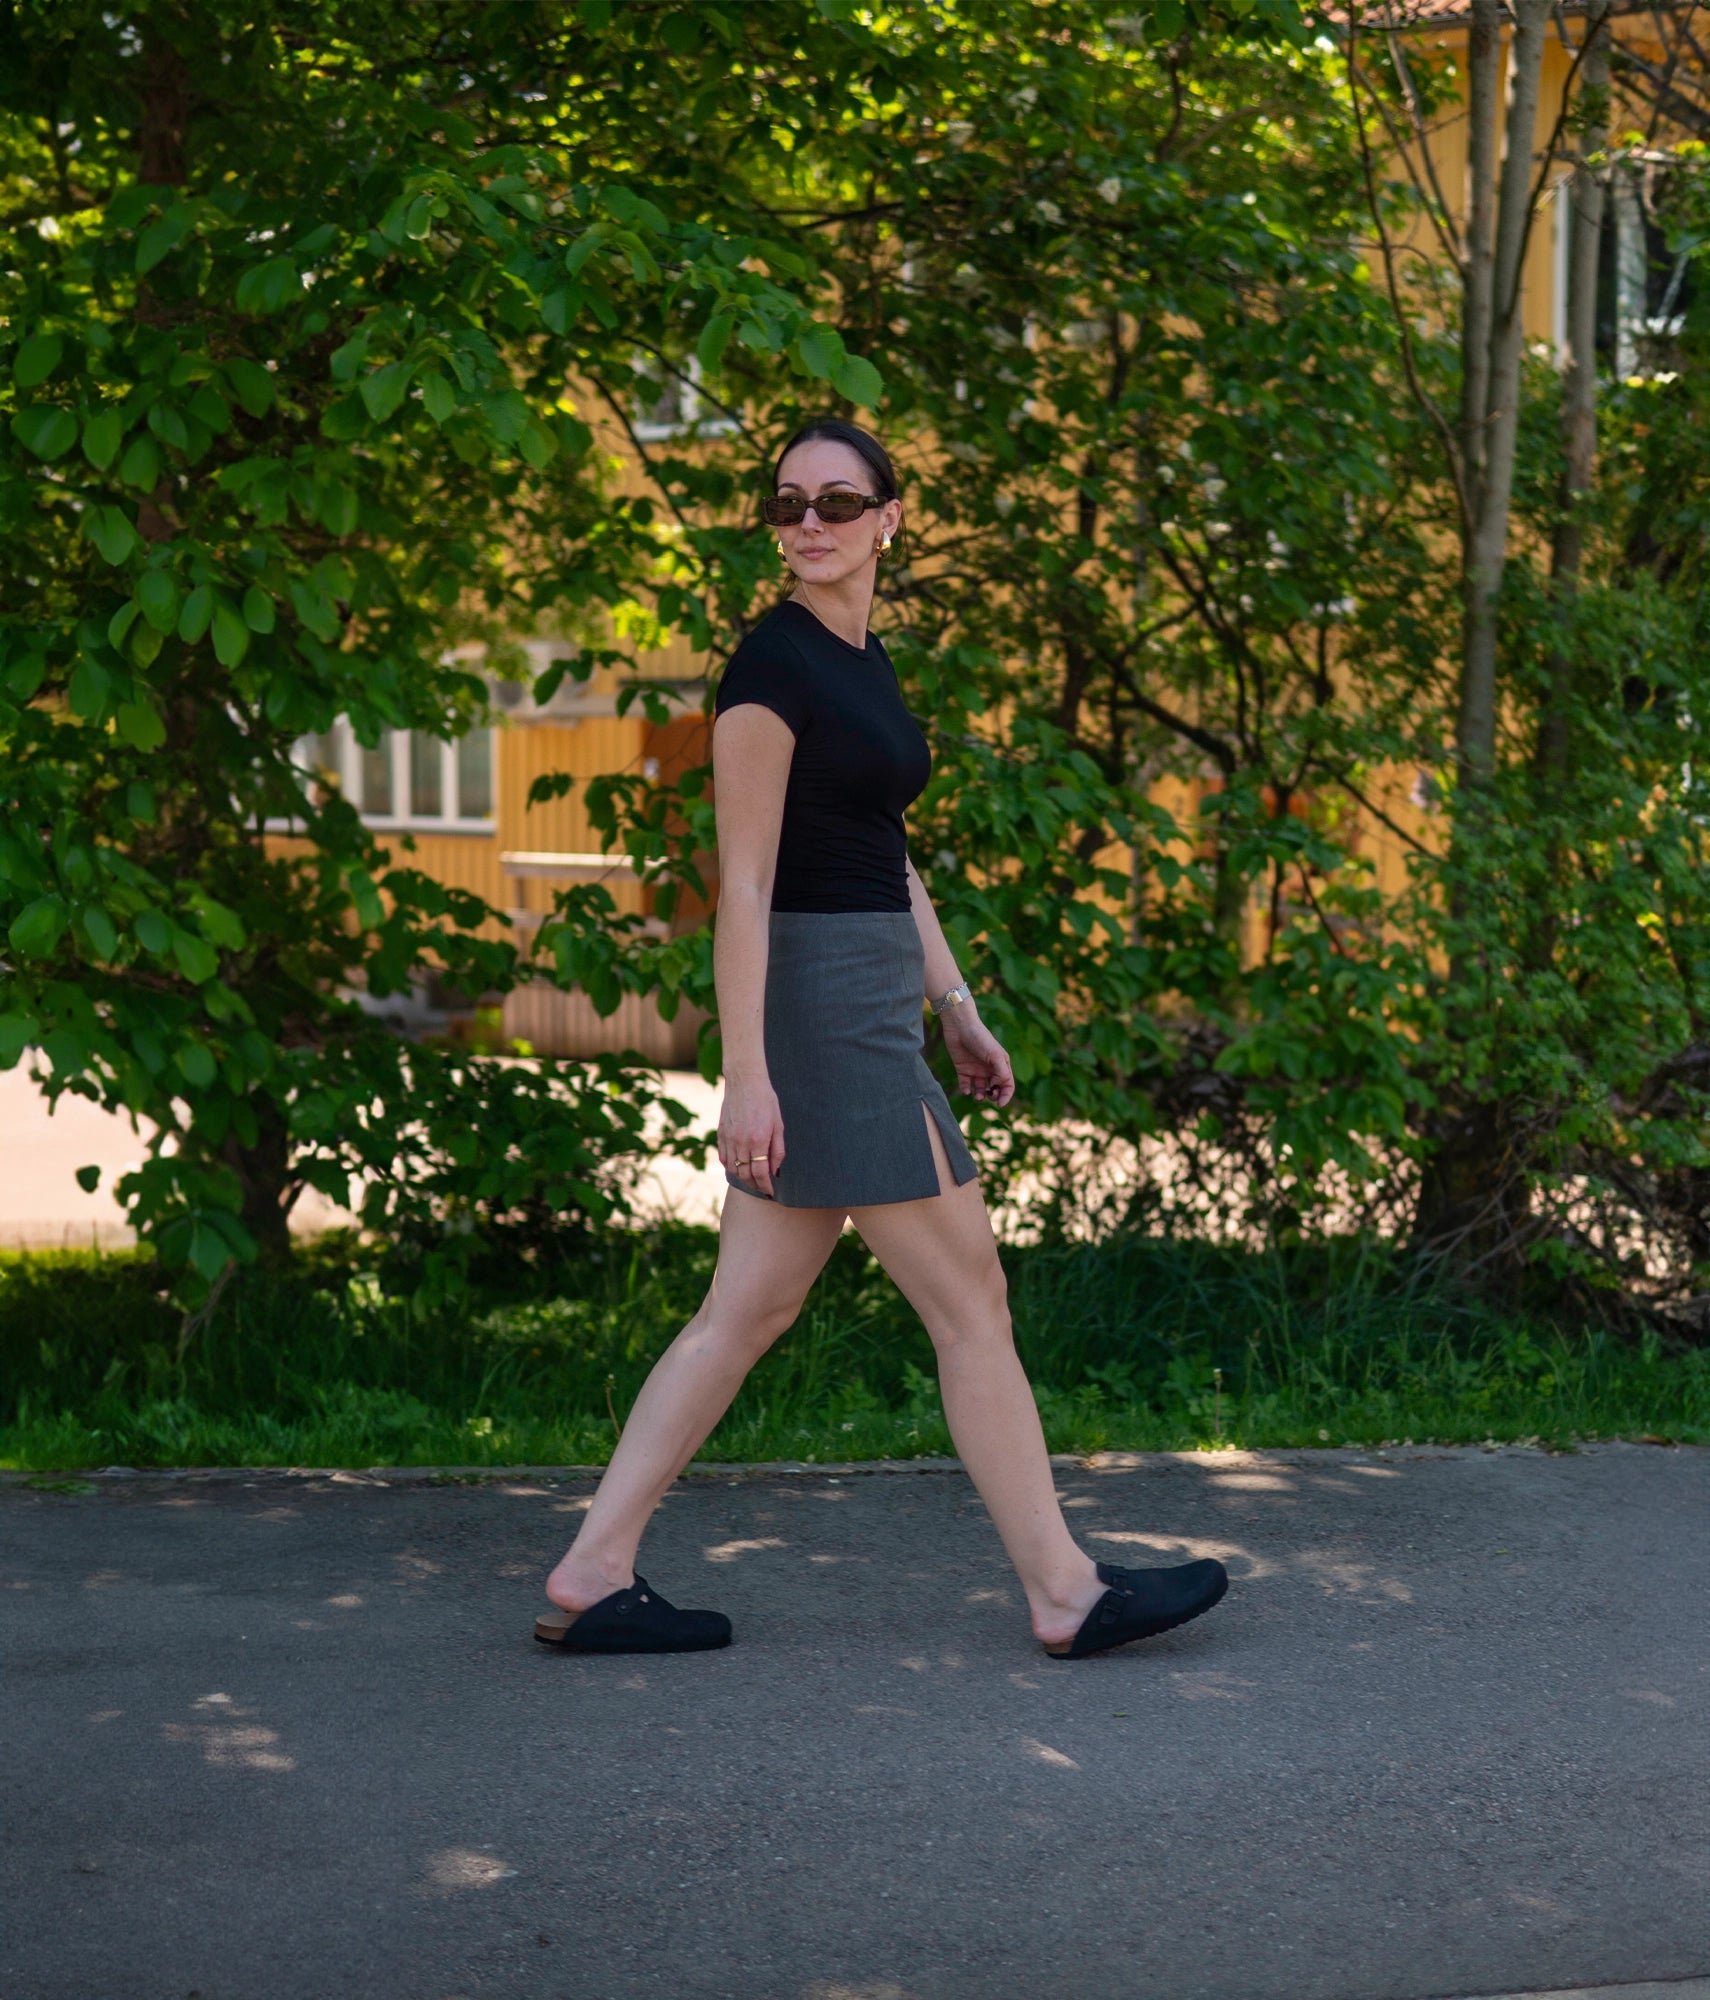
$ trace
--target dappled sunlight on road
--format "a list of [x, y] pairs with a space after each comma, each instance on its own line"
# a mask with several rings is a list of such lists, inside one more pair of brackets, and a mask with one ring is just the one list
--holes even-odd
[[889, 1981], [866, 1982], [854, 1984], [816, 1980], [801, 1990], [801, 2000], [920, 2000], [920, 1996], [911, 1990]]
[[425, 1893], [444, 1895], [491, 1887], [516, 1875], [518, 1871], [489, 1851], [451, 1846], [427, 1856], [423, 1872]]
[[1247, 1702], [1252, 1699], [1251, 1690], [1259, 1684], [1221, 1670], [1178, 1670], [1171, 1673], [1172, 1691], [1182, 1698], [1195, 1701], [1220, 1700]]
[[1294, 1567], [1316, 1583], [1326, 1594], [1346, 1596], [1357, 1602], [1369, 1604], [1384, 1602], [1410, 1604], [1414, 1601], [1412, 1590], [1398, 1578], [1379, 1575], [1376, 1566], [1368, 1562], [1338, 1559], [1308, 1551], [1295, 1557]]
[[228, 1693], [216, 1692], [197, 1698], [190, 1706], [198, 1719], [190, 1723], [165, 1723], [161, 1734], [166, 1742], [194, 1744], [200, 1749], [205, 1762], [218, 1767], [280, 1773], [296, 1770], [296, 1758], [279, 1749], [280, 1732], [252, 1720], [258, 1711], [241, 1706]]
[[733, 1540], [704, 1548], [703, 1555], [706, 1561], [716, 1564], [728, 1564], [739, 1560], [743, 1555], [786, 1548], [791, 1545], [784, 1538], [772, 1536]]
[[1170, 1536], [1123, 1530], [1092, 1530], [1087, 1536], [1090, 1541], [1154, 1552], [1164, 1564], [1212, 1557], [1224, 1563], [1233, 1580], [1254, 1581], [1274, 1574], [1277, 1566], [1238, 1544], [1204, 1537]]
[[1029, 1757], [1052, 1768], [1078, 1771], [1081, 1767], [1079, 1762], [1062, 1751], [1035, 1739], [1023, 1737], [1020, 1746]]

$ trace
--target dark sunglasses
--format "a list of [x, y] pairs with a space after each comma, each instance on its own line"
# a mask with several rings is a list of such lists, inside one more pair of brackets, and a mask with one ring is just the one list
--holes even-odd
[[847, 492], [830, 491], [810, 502], [800, 495], [776, 494], [764, 497], [761, 502], [762, 519], [770, 526], [797, 525], [803, 520], [810, 503], [821, 522], [829, 524], [845, 524], [857, 520], [864, 512], [887, 504], [884, 497]]

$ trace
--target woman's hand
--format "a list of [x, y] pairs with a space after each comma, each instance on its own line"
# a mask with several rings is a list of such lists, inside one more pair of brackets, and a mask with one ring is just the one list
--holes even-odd
[[1009, 1056], [968, 1002], [947, 1010], [940, 1018], [945, 1043], [956, 1069], [959, 1091], [1002, 1108], [1010, 1102], [1016, 1089]]
[[769, 1198], [774, 1198], [774, 1178], [785, 1160], [784, 1128], [778, 1099], [769, 1082], [757, 1083], [727, 1081], [718, 1127], [718, 1153], [721, 1163], [737, 1180]]

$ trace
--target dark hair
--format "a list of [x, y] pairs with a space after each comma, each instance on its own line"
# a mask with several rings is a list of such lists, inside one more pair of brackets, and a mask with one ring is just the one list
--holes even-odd
[[900, 498], [897, 476], [889, 455], [877, 438], [854, 423], [838, 418], [823, 418], [809, 423], [796, 431], [779, 453], [772, 475], [772, 488], [775, 493], [782, 464], [790, 452], [800, 445], [816, 441], [838, 442], [849, 447], [860, 457], [873, 479], [876, 494], [887, 500]]
[[[829, 417], [812, 421], [798, 429], [783, 446], [774, 465], [771, 488], [776, 492], [782, 464], [792, 450], [800, 445], [817, 441], [838, 442], [851, 448], [862, 461], [874, 483], [874, 491], [886, 500], [900, 499], [899, 482], [890, 456], [878, 439], [860, 426], [840, 418]], [[904, 558], [901, 530], [895, 539], [894, 555], [899, 567]], [[797, 581], [792, 573], [785, 587], [785, 597], [793, 593]]]

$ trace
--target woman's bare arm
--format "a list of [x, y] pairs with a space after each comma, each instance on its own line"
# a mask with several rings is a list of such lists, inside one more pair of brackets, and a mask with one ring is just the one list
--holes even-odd
[[[959, 1088], [965, 1093], [1002, 1107], [1010, 1103], [1016, 1090], [1013, 1069], [1007, 1053], [979, 1017], [977, 1004], [971, 999], [947, 1009], [939, 1018], [947, 1051], [956, 1067]], [[911, 909], [923, 948], [925, 997], [933, 1002], [963, 981], [927, 892], [910, 858], [906, 867]]]
[[715, 723], [713, 749], [719, 889], [714, 948], [715, 984], [723, 1048], [726, 1091], [719, 1133], [719, 1159], [734, 1172], [739, 1163], [760, 1193], [772, 1194], [771, 1173], [782, 1164], [784, 1150], [781, 1118], [769, 1078], [764, 1047], [764, 1002], [769, 949], [769, 915], [784, 799], [795, 739], [786, 722], [764, 706], [747, 702], [726, 711]]
[[957, 967], [931, 900], [910, 857], [907, 863], [907, 876], [912, 914], [921, 939], [925, 961], [925, 997], [933, 1001], [962, 982], [962, 975]]

